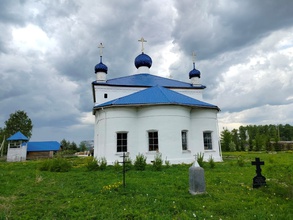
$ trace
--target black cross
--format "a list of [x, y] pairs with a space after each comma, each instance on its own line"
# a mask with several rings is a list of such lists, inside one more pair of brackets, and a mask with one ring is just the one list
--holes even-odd
[[261, 165], [264, 165], [264, 162], [259, 160], [261, 159], [259, 158], [255, 158], [255, 161], [252, 161], [251, 164], [256, 166], [256, 173], [259, 177], [261, 174]]
[[126, 163], [130, 163], [124, 160], [126, 159], [124, 158], [129, 157], [124, 153], [126, 152], [123, 152], [123, 156], [120, 156], [124, 159], [123, 160], [122, 162], [118, 162], [123, 164], [123, 186], [125, 189], [125, 175], [126, 171], [125, 166]]
[[266, 185], [266, 181], [265, 181], [266, 179], [263, 175], [262, 177], [261, 170], [261, 165], [265, 165], [263, 164], [265, 163], [258, 158], [255, 158], [255, 161], [252, 161], [251, 164], [256, 166], [256, 175], [253, 179], [253, 188], [258, 188], [262, 186], [265, 186]]

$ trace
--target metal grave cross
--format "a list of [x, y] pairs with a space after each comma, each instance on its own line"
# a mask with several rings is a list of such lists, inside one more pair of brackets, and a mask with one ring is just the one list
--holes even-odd
[[262, 186], [266, 185], [266, 180], [265, 182], [266, 178], [261, 174], [261, 165], [264, 165], [264, 162], [259, 160], [261, 159], [259, 158], [255, 158], [255, 161], [252, 161], [251, 164], [256, 166], [256, 175], [253, 179], [253, 188], [258, 188]]
[[125, 177], [126, 169], [125, 164], [127, 163], [131, 163], [129, 161], [125, 161], [125, 158], [129, 157], [124, 153], [126, 152], [123, 152], [123, 156], [120, 156], [124, 159], [123, 160], [122, 162], [118, 162], [123, 164], [123, 186], [125, 189]]
[[255, 161], [252, 161], [251, 164], [256, 166], [256, 173], [257, 175], [261, 175], [261, 167], [259, 166], [264, 165], [264, 162], [259, 160], [261, 159], [259, 158], [255, 158]]

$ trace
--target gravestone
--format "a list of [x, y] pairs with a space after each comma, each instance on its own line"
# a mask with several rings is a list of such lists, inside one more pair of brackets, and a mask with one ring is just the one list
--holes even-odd
[[195, 195], [205, 193], [205, 183], [204, 174], [204, 170], [202, 167], [201, 168], [197, 162], [197, 158], [195, 158], [195, 162], [194, 163], [189, 169], [189, 192], [193, 195]]
[[264, 162], [259, 159], [260, 158], [255, 158], [255, 161], [252, 161], [251, 164], [256, 166], [256, 175], [253, 179], [253, 188], [258, 188], [267, 184], [266, 183], [265, 181], [266, 179], [261, 173], [261, 167], [259, 166], [264, 165]]

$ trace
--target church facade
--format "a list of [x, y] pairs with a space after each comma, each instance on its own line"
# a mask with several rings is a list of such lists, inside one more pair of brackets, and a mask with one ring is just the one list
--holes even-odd
[[168, 160], [171, 164], [190, 163], [194, 162], [194, 155], [199, 153], [204, 154], [205, 161], [211, 157], [216, 161], [222, 161], [219, 139], [217, 116], [219, 109], [217, 106], [207, 103], [202, 100], [202, 92], [206, 87], [200, 83], [200, 71], [196, 70], [193, 61], [193, 68], [189, 73], [190, 82], [184, 82], [155, 75], [149, 73], [152, 65], [152, 58], [143, 52], [137, 56], [134, 62], [138, 72], [134, 74], [112, 79], [107, 79], [108, 68], [102, 61], [102, 54], [100, 54], [100, 62], [95, 67], [96, 80], [92, 82], [93, 102], [94, 100], [93, 115], [95, 116], [94, 135], [94, 157], [98, 158], [105, 157], [109, 165], [117, 161], [121, 161], [121, 157], [125, 152], [133, 161], [138, 154], [145, 155], [149, 164], [154, 160], [155, 155], [160, 153], [163, 160]]

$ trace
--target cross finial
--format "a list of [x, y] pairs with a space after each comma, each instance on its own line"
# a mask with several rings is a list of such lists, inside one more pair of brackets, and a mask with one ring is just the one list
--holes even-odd
[[100, 50], [100, 56], [102, 56], [103, 50], [104, 47], [102, 43], [100, 43], [98, 47]]
[[195, 59], [196, 55], [194, 51], [193, 50], [192, 54], [193, 68], [195, 68]]
[[143, 37], [137, 41], [141, 42], [142, 46], [142, 50], [141, 48], [142, 52], [144, 52], [144, 48], [143, 43], [146, 42], [147, 42]]
[[194, 64], [195, 61], [196, 53], [193, 51], [192, 54], [192, 60]]

